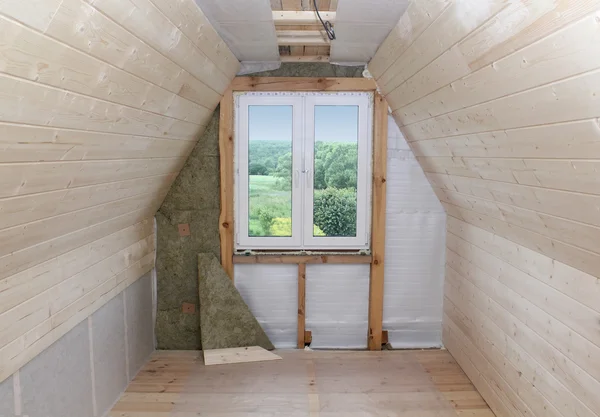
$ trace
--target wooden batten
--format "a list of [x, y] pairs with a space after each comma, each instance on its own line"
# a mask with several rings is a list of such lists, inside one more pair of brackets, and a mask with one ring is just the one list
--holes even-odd
[[290, 63], [297, 62], [329, 62], [330, 58], [328, 55], [286, 55], [280, 57], [281, 62], [292, 62]]
[[[323, 25], [314, 11], [273, 11], [273, 20], [276, 26], [286, 26], [293, 25], [310, 26], [308, 25], [319, 26]], [[336, 12], [332, 11], [323, 11], [319, 13], [324, 21], [335, 22]]]

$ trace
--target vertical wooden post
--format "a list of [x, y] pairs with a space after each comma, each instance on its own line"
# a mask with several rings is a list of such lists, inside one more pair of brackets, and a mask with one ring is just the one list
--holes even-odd
[[369, 350], [382, 350], [382, 335], [384, 280], [384, 269], [386, 213], [386, 182], [387, 160], [388, 112], [388, 104], [382, 95], [375, 92], [374, 103], [373, 166], [372, 216], [371, 250], [373, 258], [370, 271], [369, 312], [369, 323], [368, 346]]
[[223, 268], [232, 280], [234, 279], [233, 252], [234, 250], [234, 214], [233, 210], [234, 182], [234, 153], [233, 130], [233, 93], [229, 88], [222, 97], [220, 104], [219, 137], [220, 165], [220, 192], [221, 202], [219, 223], [221, 262]]
[[306, 273], [306, 264], [301, 262], [298, 266], [298, 313], [297, 336], [297, 349], [304, 349], [305, 345], [305, 295]]

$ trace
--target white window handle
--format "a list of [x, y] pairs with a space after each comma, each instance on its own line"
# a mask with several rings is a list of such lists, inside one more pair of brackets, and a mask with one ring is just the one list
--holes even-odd
[[294, 173], [294, 188], [298, 188], [299, 186], [299, 174], [300, 174], [299, 170], [295, 170]]
[[311, 170], [307, 170], [305, 171], [306, 175], [306, 186], [307, 188], [311, 188], [312, 186], [312, 175], [311, 177], [312, 172]]

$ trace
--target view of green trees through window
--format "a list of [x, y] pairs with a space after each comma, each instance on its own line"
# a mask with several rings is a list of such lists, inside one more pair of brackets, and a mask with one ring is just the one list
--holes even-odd
[[[358, 151], [356, 127], [358, 122], [358, 108], [354, 106], [315, 106], [315, 127], [314, 192], [314, 236], [356, 236], [357, 188], [357, 171]], [[254, 139], [251, 134], [249, 145], [249, 236], [292, 236], [291, 212], [292, 208], [292, 147], [291, 140], [266, 140]], [[330, 121], [332, 115], [327, 113], [328, 107], [337, 107], [336, 115], [340, 115], [340, 107], [347, 107], [346, 112], [348, 113], [350, 134], [340, 140], [333, 134], [319, 140], [328, 130], [319, 128], [319, 120], [326, 118]], [[349, 129], [346, 127], [336, 130], [342, 134]]]

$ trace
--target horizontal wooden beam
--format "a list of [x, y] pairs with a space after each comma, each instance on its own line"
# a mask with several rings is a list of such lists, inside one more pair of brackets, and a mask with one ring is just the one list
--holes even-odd
[[[330, 46], [330, 41], [318, 31], [278, 31], [277, 41], [279, 46]], [[300, 34], [305, 33], [304, 36]]]
[[[318, 17], [314, 11], [273, 11], [273, 21], [276, 26], [287, 25], [322, 25]], [[334, 24], [336, 17], [336, 12], [319, 12], [323, 21], [328, 21]]]
[[328, 39], [326, 34], [324, 31], [316, 30], [277, 30], [276, 33], [278, 37], [284, 37], [303, 38], [301, 39], [308, 38], [321, 38], [324, 40]]
[[298, 77], [237, 77], [232, 81], [231, 88], [234, 91], [376, 91], [376, 85], [374, 79], [358, 78], [320, 78]]
[[270, 255], [267, 254], [263, 255], [233, 255], [233, 264], [328, 264], [370, 264], [372, 261], [372, 257], [368, 255]]
[[330, 57], [326, 55], [284, 55], [279, 58], [283, 62], [329, 62]]

